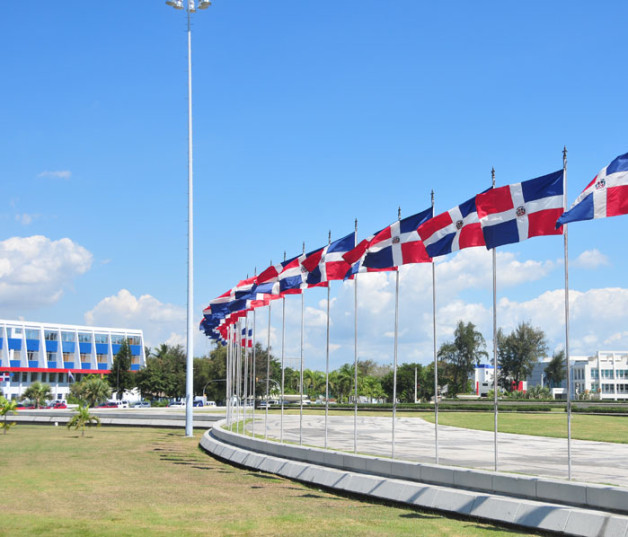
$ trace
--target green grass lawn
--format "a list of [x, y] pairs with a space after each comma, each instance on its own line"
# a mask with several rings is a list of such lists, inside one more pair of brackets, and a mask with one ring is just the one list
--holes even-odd
[[[567, 438], [567, 413], [544, 413], [530, 414], [518, 413], [498, 413], [498, 428], [499, 432], [563, 438]], [[628, 417], [620, 416], [584, 415], [575, 413], [572, 416], [572, 438], [577, 439], [621, 443], [628, 443]], [[494, 417], [492, 412], [441, 412], [439, 414], [439, 424], [474, 429], [490, 431], [494, 431]], [[420, 417], [433, 423], [435, 414], [421, 414]]]
[[482, 536], [531, 535], [467, 520], [449, 519], [437, 514], [339, 496], [281, 478], [230, 466], [213, 459], [198, 448], [200, 432], [188, 439], [182, 431], [141, 428], [90, 428], [84, 437], [63, 427], [17, 425], [6, 435], [0, 435], [0, 536], [99, 536], [265, 536], [279, 537], [338, 536]]

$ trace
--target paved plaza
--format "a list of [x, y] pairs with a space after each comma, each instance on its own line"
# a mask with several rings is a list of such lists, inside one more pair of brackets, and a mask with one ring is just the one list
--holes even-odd
[[[503, 433], [498, 433], [498, 471], [565, 479], [568, 475], [566, 439], [562, 439]], [[615, 485], [628, 488], [628, 445], [578, 440], [572, 440], [572, 479], [576, 481]], [[494, 471], [494, 433], [440, 425], [438, 429], [439, 464]], [[396, 419], [395, 430], [395, 458], [430, 463], [435, 463], [435, 425], [420, 418], [405, 418]], [[281, 415], [273, 413], [268, 415], [267, 432], [269, 439], [279, 440], [283, 428], [283, 441], [299, 444], [301, 438], [304, 446], [324, 447], [325, 429], [325, 416], [303, 415], [301, 432], [300, 415], [284, 415], [281, 429]], [[357, 417], [357, 453], [386, 457], [392, 457], [392, 419], [383, 417]], [[342, 416], [329, 416], [328, 421], [328, 445], [330, 449], [354, 452], [354, 415]], [[255, 435], [265, 435], [265, 413], [256, 411], [255, 416]], [[248, 431], [253, 428], [249, 422]]]

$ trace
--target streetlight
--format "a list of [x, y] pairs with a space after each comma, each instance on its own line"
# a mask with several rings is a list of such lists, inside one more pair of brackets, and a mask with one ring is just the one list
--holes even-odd
[[[193, 386], [193, 337], [194, 333], [193, 320], [193, 160], [192, 115], [192, 74], [191, 51], [191, 31], [190, 14], [196, 12], [196, 5], [195, 0], [188, 0], [186, 9], [187, 19], [188, 51], [188, 279], [187, 306], [187, 349], [186, 372], [186, 436], [193, 437], [193, 406], [192, 402]], [[167, 0], [166, 4], [178, 10], [184, 9], [183, 0]], [[211, 5], [211, 0], [200, 0], [198, 9], [205, 9]]]

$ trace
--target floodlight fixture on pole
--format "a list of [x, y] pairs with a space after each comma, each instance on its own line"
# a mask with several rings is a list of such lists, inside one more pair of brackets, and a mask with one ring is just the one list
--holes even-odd
[[[196, 12], [195, 0], [188, 0], [186, 9], [187, 19], [188, 51], [188, 233], [187, 312], [187, 328], [186, 385], [186, 415], [185, 432], [188, 437], [193, 437], [193, 352], [194, 330], [193, 297], [193, 150], [192, 107], [192, 86], [191, 29], [190, 14]], [[184, 0], [167, 0], [166, 4], [178, 10], [184, 9]], [[211, 3], [207, 0], [201, 0], [199, 9], [206, 9]]]

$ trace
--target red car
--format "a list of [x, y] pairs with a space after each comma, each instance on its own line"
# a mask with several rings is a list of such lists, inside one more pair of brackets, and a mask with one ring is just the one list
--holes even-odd
[[66, 409], [68, 408], [66, 403], [64, 402], [57, 402], [53, 404], [51, 408], [56, 409]]
[[19, 403], [16, 407], [17, 410], [28, 409], [35, 409], [35, 405], [33, 404], [31, 404]]
[[116, 403], [109, 402], [98, 405], [97, 409], [98, 408], [118, 408], [118, 406]]

